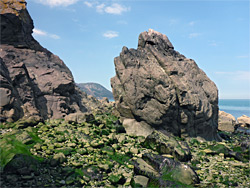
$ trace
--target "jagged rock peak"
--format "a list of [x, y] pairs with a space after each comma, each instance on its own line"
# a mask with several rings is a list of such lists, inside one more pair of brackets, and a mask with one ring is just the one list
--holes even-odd
[[148, 33], [147, 30], [139, 35], [138, 48], [143, 48], [147, 45], [159, 45], [163, 47], [165, 49], [174, 49], [173, 45], [172, 44], [169, 40], [167, 36], [159, 32], [152, 29], [149, 29]]
[[124, 46], [119, 56], [114, 59], [116, 72], [116, 76], [111, 79], [111, 84], [113, 91], [114, 98], [116, 102], [116, 108], [122, 119], [133, 119], [140, 123], [142, 128], [146, 123], [154, 129], [158, 130], [164, 133], [169, 132], [179, 136], [185, 137], [189, 136], [193, 137], [200, 136], [210, 140], [214, 139], [219, 140], [216, 130], [218, 126], [218, 91], [216, 86], [198, 66], [193, 60], [188, 58], [176, 51], [166, 35], [150, 29], [148, 32], [144, 32], [139, 35], [138, 49], [129, 49]]
[[1, 14], [5, 14], [9, 13], [14, 14], [17, 16], [19, 16], [21, 11], [22, 10], [26, 9], [26, 4], [27, 4], [25, 0], [1, 0], [0, 3], [0, 8], [1, 6], [0, 12]]
[[5, 44], [12, 45], [19, 48], [25, 48], [32, 49], [37, 51], [41, 51], [49, 53], [49, 51], [48, 51], [44, 48], [34, 39], [32, 35], [33, 29], [34, 28], [33, 21], [28, 12], [26, 8], [26, 4], [27, 4], [25, 0], [4, 0], [0, 1], [0, 17], [1, 23], [0, 21], [1, 29], [1, 44]]

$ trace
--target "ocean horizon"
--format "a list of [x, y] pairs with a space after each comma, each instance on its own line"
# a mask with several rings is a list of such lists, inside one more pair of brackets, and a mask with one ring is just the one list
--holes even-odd
[[250, 117], [250, 99], [219, 99], [219, 110], [231, 114], [236, 118], [237, 118], [243, 115], [246, 115]]

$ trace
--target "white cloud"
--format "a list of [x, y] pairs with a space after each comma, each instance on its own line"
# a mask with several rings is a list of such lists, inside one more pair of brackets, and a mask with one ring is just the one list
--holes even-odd
[[190, 33], [189, 36], [189, 38], [195, 38], [202, 35], [200, 34], [202, 33]]
[[34, 28], [33, 30], [33, 34], [36, 35], [46, 36], [47, 34], [47, 32]]
[[56, 39], [60, 39], [60, 37], [58, 35], [52, 34], [47, 35], [51, 38]]
[[90, 8], [96, 7], [95, 8], [98, 13], [105, 13], [117, 15], [121, 15], [122, 13], [130, 11], [130, 7], [127, 7], [123, 5], [116, 3], [114, 3], [110, 5], [108, 5], [104, 3], [100, 3], [96, 1], [95, 2], [91, 2], [85, 1], [84, 4]]
[[89, 7], [93, 7], [93, 3], [91, 3], [87, 1], [85, 1], [84, 4]]
[[54, 34], [46, 33], [48, 32], [38, 29], [34, 28], [33, 31], [33, 35], [36, 36], [42, 36], [49, 37], [53, 39], [60, 39], [60, 37], [58, 35]]
[[80, 0], [37, 0], [39, 1], [35, 1], [45, 5], [47, 5], [51, 7], [62, 6], [66, 7], [67, 6], [74, 4]]
[[239, 81], [246, 81], [250, 82], [250, 71], [237, 71], [233, 72], [215, 72], [215, 74], [225, 77], [229, 79], [231, 79]]
[[102, 3], [102, 4], [97, 5], [96, 7], [96, 11], [99, 13], [103, 13], [105, 6], [106, 5]]
[[106, 38], [110, 38], [108, 39], [114, 38], [119, 36], [119, 33], [115, 31], [108, 31], [106, 32], [102, 35]]
[[126, 7], [117, 3], [115, 3], [110, 6], [105, 7], [105, 12], [111, 14], [120, 15], [124, 12], [130, 11], [130, 7]]

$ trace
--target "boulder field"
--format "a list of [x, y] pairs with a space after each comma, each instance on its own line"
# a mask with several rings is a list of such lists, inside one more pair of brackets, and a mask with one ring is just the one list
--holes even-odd
[[[116, 76], [111, 79], [111, 83], [117, 111], [124, 121], [134, 123], [130, 126], [126, 123], [127, 128], [134, 129], [134, 125], [138, 125], [140, 131], [147, 132], [149, 127], [160, 131], [164, 133], [169, 132], [181, 137], [195, 137], [200, 136], [208, 140], [221, 140], [217, 134], [218, 120], [218, 90], [216, 86], [198, 66], [194, 60], [186, 58], [185, 56], [174, 50], [174, 48], [167, 36], [151, 29], [147, 32], [139, 34], [138, 49], [129, 49], [124, 46], [119, 56], [114, 59]], [[146, 127], [146, 131], [141, 130]], [[136, 124], [133, 120], [139, 123]]]

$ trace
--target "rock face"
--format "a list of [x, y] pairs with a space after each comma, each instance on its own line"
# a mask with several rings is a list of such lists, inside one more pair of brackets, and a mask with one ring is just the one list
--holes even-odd
[[209, 140], [215, 139], [219, 139], [216, 131], [218, 124], [218, 91], [216, 86], [197, 65], [193, 60], [187, 58], [176, 51], [166, 35], [160, 33], [151, 29], [147, 32], [140, 33], [137, 49], [129, 49], [124, 46], [119, 56], [114, 59], [116, 74], [111, 80], [112, 88], [117, 110], [122, 118], [134, 119], [139, 122], [145, 122], [155, 129], [165, 132], [170, 132], [176, 135], [185, 137], [190, 136], [194, 137], [199, 136]]
[[234, 116], [230, 114], [223, 111], [219, 111], [218, 129], [222, 131], [233, 132], [234, 132], [234, 128], [236, 124], [236, 121]]
[[33, 22], [26, 8], [26, 2], [23, 0], [14, 0], [10, 1], [0, 1], [1, 38], [0, 56], [1, 74], [0, 78], [1, 82], [0, 92], [1, 100], [0, 110], [1, 112], [0, 117], [1, 121], [15, 121], [21, 118], [38, 120], [52, 118], [62, 118], [70, 113], [83, 111], [82, 112], [88, 111], [81, 103], [81, 96], [80, 91], [77, 90], [71, 72], [60, 58], [41, 46], [32, 36]]

